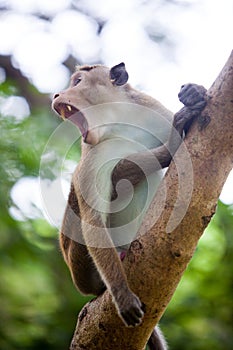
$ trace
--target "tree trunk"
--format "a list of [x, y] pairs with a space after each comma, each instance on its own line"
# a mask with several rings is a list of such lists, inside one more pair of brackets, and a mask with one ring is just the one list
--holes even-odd
[[108, 291], [84, 307], [80, 314], [70, 349], [77, 350], [111, 350], [118, 349], [131, 350], [143, 350], [152, 331], [164, 312], [196, 248], [199, 239], [215, 211], [218, 198], [225, 181], [233, 165], [233, 52], [220, 74], [208, 92], [208, 101], [207, 106], [198, 119], [193, 125], [187, 137], [177, 152], [149, 209], [140, 231], [139, 237], [133, 242], [124, 261], [124, 266], [131, 289], [135, 292], [146, 306], [146, 312], [141, 325], [134, 328], [126, 328], [117, 314]]

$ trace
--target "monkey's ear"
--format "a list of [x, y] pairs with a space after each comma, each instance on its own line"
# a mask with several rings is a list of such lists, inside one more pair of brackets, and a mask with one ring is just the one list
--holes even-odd
[[125, 68], [125, 64], [123, 62], [115, 66], [113, 66], [110, 70], [110, 77], [111, 81], [113, 84], [114, 85], [120, 86], [125, 84], [128, 80], [128, 74]]

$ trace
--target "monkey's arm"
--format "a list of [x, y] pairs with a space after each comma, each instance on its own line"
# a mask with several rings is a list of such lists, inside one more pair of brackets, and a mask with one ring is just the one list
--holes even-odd
[[133, 154], [122, 160], [116, 165], [112, 174], [112, 179], [113, 187], [115, 187], [119, 180], [126, 179], [130, 181], [135, 186], [148, 175], [152, 173], [168, 166], [181, 143], [183, 138], [183, 132], [189, 128], [193, 119], [199, 115], [206, 105], [206, 89], [202, 86], [194, 84], [188, 84], [181, 87], [181, 90], [178, 96], [180, 100], [185, 106], [178, 112], [174, 115], [173, 122], [169, 139], [165, 144], [150, 150]]

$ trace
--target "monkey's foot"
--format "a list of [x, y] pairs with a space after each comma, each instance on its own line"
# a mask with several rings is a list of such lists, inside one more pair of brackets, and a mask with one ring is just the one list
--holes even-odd
[[124, 292], [124, 298], [120, 292], [121, 296], [120, 300], [116, 300], [116, 302], [119, 314], [126, 326], [130, 327], [131, 326], [136, 326], [140, 324], [144, 315], [144, 313], [142, 309], [142, 304], [137, 296], [129, 290], [128, 291], [126, 295]]

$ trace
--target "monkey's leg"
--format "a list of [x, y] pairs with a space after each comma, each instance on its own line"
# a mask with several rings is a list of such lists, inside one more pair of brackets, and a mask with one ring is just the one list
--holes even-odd
[[80, 292], [84, 294], [92, 294], [97, 295], [101, 293], [104, 289], [104, 285], [97, 271], [94, 266], [94, 264], [85, 246], [76, 242], [71, 239], [67, 237], [61, 232], [60, 237], [60, 245], [64, 256], [71, 273], [73, 281], [75, 285]]
[[73, 183], [71, 187], [61, 229], [60, 236], [60, 246], [65, 260], [70, 270], [74, 284], [83, 294], [90, 294], [99, 295], [104, 290], [105, 286], [97, 270], [85, 244], [82, 233], [79, 204], [74, 190]]

